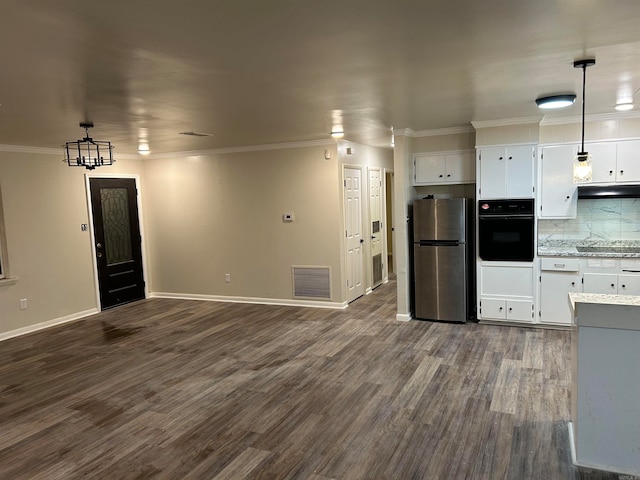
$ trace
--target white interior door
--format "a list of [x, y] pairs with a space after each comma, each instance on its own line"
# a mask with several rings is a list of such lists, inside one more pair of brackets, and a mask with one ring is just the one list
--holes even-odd
[[344, 167], [344, 189], [347, 265], [347, 301], [350, 302], [364, 294], [363, 271], [363, 245], [364, 241], [362, 229], [362, 174], [361, 169]]
[[372, 288], [379, 286], [383, 280], [383, 270], [384, 266], [383, 249], [383, 197], [381, 169], [372, 167], [369, 171], [369, 209], [370, 215], [369, 222], [369, 226], [371, 234], [371, 256], [370, 260], [372, 267]]

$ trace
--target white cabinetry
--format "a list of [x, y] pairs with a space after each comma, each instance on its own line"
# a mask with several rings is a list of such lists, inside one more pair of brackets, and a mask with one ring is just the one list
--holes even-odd
[[594, 143], [585, 145], [585, 149], [590, 154], [592, 162], [592, 183], [607, 183], [616, 181], [616, 165], [617, 145], [614, 141], [607, 143]]
[[540, 211], [539, 218], [575, 218], [577, 213], [577, 188], [573, 181], [573, 161], [578, 149], [576, 145], [543, 146], [540, 156], [540, 178], [539, 199]]
[[592, 183], [608, 183], [615, 182], [619, 183], [640, 182], [640, 141], [627, 141], [587, 144], [585, 148], [591, 156], [592, 160]]
[[617, 151], [616, 174], [616, 180], [619, 182], [640, 182], [640, 141], [626, 141], [618, 143]]
[[570, 292], [578, 293], [582, 291], [582, 278], [580, 272], [580, 263], [578, 259], [559, 258], [540, 258], [540, 307], [539, 316], [540, 322], [545, 324], [568, 325], [572, 323], [573, 314], [568, 296]]
[[620, 294], [625, 295], [640, 295], [640, 274], [625, 274], [603, 273], [584, 273], [584, 293], [591, 293]]
[[484, 147], [478, 150], [478, 199], [530, 198], [534, 197], [534, 171], [536, 147], [532, 145], [496, 147]]
[[602, 273], [584, 273], [584, 293], [614, 294], [618, 293], [618, 274]]
[[420, 153], [414, 155], [414, 185], [458, 184], [475, 182], [475, 157], [473, 152], [445, 152], [436, 154], [430, 153]]
[[533, 264], [516, 262], [480, 262], [478, 266], [479, 294], [478, 316], [479, 320], [521, 322], [534, 323], [534, 278], [535, 274]]

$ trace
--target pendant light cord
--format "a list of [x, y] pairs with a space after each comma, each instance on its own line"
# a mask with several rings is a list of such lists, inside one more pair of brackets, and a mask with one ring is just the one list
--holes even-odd
[[584, 62], [582, 66], [583, 71], [583, 75], [582, 108], [582, 134], [581, 153], [584, 153], [584, 149], [585, 127], [585, 97], [586, 75], [586, 67], [588, 66]]

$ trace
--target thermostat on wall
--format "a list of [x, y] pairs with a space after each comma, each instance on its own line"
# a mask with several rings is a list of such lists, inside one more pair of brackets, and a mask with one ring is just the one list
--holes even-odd
[[293, 213], [284, 213], [283, 216], [283, 222], [292, 222], [294, 221], [294, 217]]

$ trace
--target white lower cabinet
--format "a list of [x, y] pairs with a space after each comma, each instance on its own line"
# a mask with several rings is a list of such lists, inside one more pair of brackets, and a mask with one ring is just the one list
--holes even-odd
[[640, 275], [636, 274], [593, 273], [584, 273], [584, 293], [614, 294], [631, 295], [640, 295]]
[[574, 316], [570, 305], [569, 292], [582, 292], [582, 277], [580, 271], [580, 263], [578, 259], [555, 258], [545, 258], [540, 261], [540, 302], [539, 319], [541, 324], [570, 325]]
[[618, 294], [635, 295], [640, 295], [640, 275], [636, 274], [619, 274], [618, 277]]
[[584, 273], [584, 293], [613, 294], [618, 294], [618, 275], [609, 273]]
[[534, 267], [532, 263], [510, 262], [479, 262], [478, 269], [479, 296], [478, 311], [478, 320], [483, 320], [533, 323], [535, 319]]

